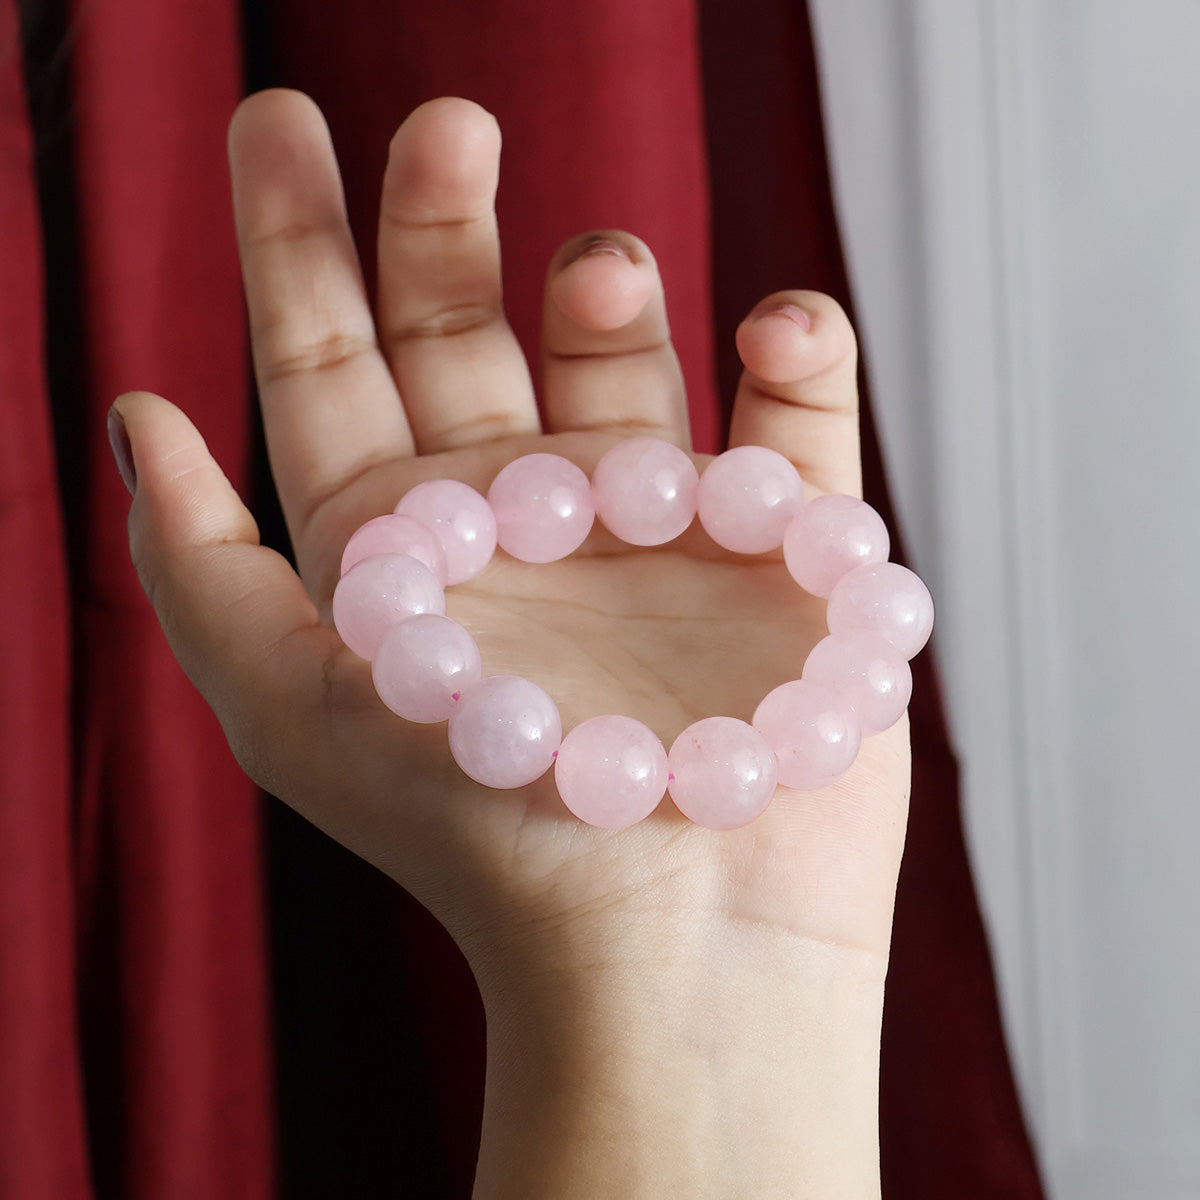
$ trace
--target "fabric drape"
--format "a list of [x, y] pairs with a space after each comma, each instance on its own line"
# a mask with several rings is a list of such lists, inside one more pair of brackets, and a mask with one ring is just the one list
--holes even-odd
[[19, 43], [15, 7], [0, 5], [0, 191], [0, 408], [3, 412], [0, 481], [0, 600], [5, 618], [0, 643], [0, 1105], [0, 1127], [7, 1131], [0, 1157], [0, 1196], [81, 1196], [88, 1194], [82, 1090], [75, 1032], [74, 960], [75, 925], [72, 859], [71, 727], [68, 596], [50, 414], [40, 353], [44, 276], [31, 133], [16, 47]]
[[[468, 94], [498, 115], [506, 142], [499, 201], [508, 311], [524, 347], [534, 354], [545, 261], [561, 240], [588, 227], [627, 227], [651, 244], [663, 273], [699, 449], [719, 449], [736, 372], [731, 329], [756, 299], [779, 286], [817, 286], [851, 307], [830, 195], [807, 13], [796, 0], [484, 2], [437, 6], [404, 0], [261, 0], [180, 5], [160, 0], [80, 0], [39, 6], [0, 0], [0, 401], [2, 416], [0, 710], [0, 1198], [469, 1196], [481, 1101], [484, 1023], [469, 971], [441, 929], [400, 890], [252, 789], [235, 767], [212, 717], [174, 664], [129, 565], [123, 524], [128, 500], [108, 457], [103, 416], [115, 394], [134, 387], [158, 391], [189, 411], [233, 481], [275, 530], [258, 456], [224, 149], [226, 121], [246, 86], [287, 85], [308, 91], [328, 115], [368, 277], [380, 180], [391, 132], [412, 106], [437, 94]], [[1035, 1199], [1039, 1185], [1006, 1059], [987, 950], [962, 843], [956, 780], [929, 653], [914, 661], [914, 801], [885, 1019], [883, 1093], [885, 1195]], [[866, 447], [868, 497], [891, 518], [868, 412]]]
[[[69, 1097], [66, 1083], [84, 1079], [86, 1129], [70, 1134], [65, 1102], [22, 1147], [4, 1138], [0, 1170], [16, 1180], [4, 1195], [145, 1197], [265, 1195], [274, 1173], [267, 965], [257, 794], [231, 760], [218, 724], [168, 655], [130, 564], [123, 520], [129, 498], [113, 472], [104, 426], [107, 407], [119, 392], [142, 386], [170, 396], [190, 412], [236, 480], [248, 461], [249, 433], [239, 275], [223, 159], [225, 123], [242, 89], [239, 14], [229, 5], [166, 5], [152, 0], [27, 9], [26, 31], [36, 41], [35, 21], [60, 22], [48, 66], [66, 59], [55, 77], [29, 63], [29, 97], [45, 117], [38, 144], [46, 214], [44, 255], [52, 274], [46, 336], [59, 450], [64, 539], [49, 520], [39, 533], [46, 547], [60, 542], [59, 570], [70, 576], [69, 614], [41, 601], [33, 564], [6, 572], [26, 581], [25, 619], [4, 644], [52, 638], [71, 658], [58, 701], [72, 719], [65, 756], [32, 731], [25, 745], [45, 771], [67, 775], [70, 841], [56, 848], [76, 926], [58, 945], [73, 959], [73, 1015], [42, 1048], [71, 1066], [57, 1078], [44, 1068], [0, 1093], [20, 1108], [26, 1085]], [[48, 1189], [24, 1174], [40, 1155], [89, 1159], [90, 1187], [73, 1175], [70, 1191]], [[50, 411], [35, 389], [5, 388], [5, 413], [47, 422]], [[19, 343], [7, 324], [1, 336], [36, 378], [43, 337], [33, 327]], [[41, 307], [27, 277], [13, 296], [37, 322]], [[28, 851], [27, 841], [5, 840], [2, 894], [9, 885], [7, 864]], [[32, 777], [21, 800], [34, 812], [46, 801]], [[18, 928], [15, 953], [36, 948], [41, 935]], [[39, 448], [13, 441], [9, 456], [24, 459]], [[4, 69], [20, 79], [14, 38]], [[52, 478], [57, 464], [43, 452], [40, 470]], [[40, 239], [30, 235], [25, 250], [36, 256]], [[14, 1036], [5, 1019], [0, 1038]]]

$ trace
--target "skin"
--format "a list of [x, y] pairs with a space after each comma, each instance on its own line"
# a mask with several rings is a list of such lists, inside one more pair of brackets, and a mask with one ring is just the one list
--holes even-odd
[[[908, 722], [866, 741], [852, 770], [821, 792], [779, 790], [768, 812], [744, 829], [716, 834], [685, 821], [667, 799], [647, 821], [618, 833], [584, 826], [563, 810], [549, 775], [529, 788], [497, 793], [470, 782], [449, 759], [444, 727], [403, 723], [375, 698], [367, 664], [345, 649], [327, 621], [342, 548], [352, 531], [426, 478], [457, 477], [484, 491], [502, 465], [532, 450], [563, 454], [589, 472], [607, 448], [628, 435], [655, 434], [690, 450], [683, 387], [652, 254], [637, 238], [617, 230], [583, 235], [561, 248], [547, 269], [540, 402], [502, 310], [495, 211], [500, 131], [487, 112], [465, 100], [437, 99], [414, 112], [395, 134], [383, 183], [376, 312], [363, 288], [328, 130], [314, 103], [298, 93], [276, 89], [247, 98], [231, 120], [229, 143], [235, 212], [269, 454], [300, 570], [258, 543], [257, 528], [187, 417], [161, 397], [131, 392], [114, 405], [127, 430], [138, 479], [128, 521], [133, 559], [175, 654], [218, 715], [241, 765], [255, 780], [408, 889], [449, 929], [473, 968], [489, 1018], [488, 1079], [476, 1197], [868, 1197], [878, 1195], [877, 1098], [879, 1020], [909, 789]], [[487, 672], [527, 675], [557, 699], [566, 730], [593, 714], [620, 712], [645, 720], [668, 744], [691, 721], [721, 713], [747, 719], [768, 690], [792, 677], [824, 630], [823, 603], [804, 595], [774, 558], [746, 560], [717, 549], [697, 527], [665, 549], [637, 550], [599, 532], [571, 559], [534, 567], [498, 556], [483, 575], [448, 592], [448, 612], [476, 636]], [[737, 395], [730, 444], [767, 444], [793, 460], [811, 492], [861, 493], [854, 335], [835, 301], [798, 290], [764, 299], [737, 333], [745, 371]]]

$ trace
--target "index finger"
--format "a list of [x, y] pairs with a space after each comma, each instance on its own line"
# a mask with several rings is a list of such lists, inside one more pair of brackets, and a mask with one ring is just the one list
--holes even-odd
[[327, 126], [314, 102], [299, 92], [276, 89], [253, 95], [241, 103], [229, 125], [229, 148], [235, 217], [266, 438], [281, 503], [294, 541], [298, 541], [317, 507], [375, 464], [412, 453], [413, 441], [395, 384], [378, 346], [372, 314], [348, 223], [339, 172]]

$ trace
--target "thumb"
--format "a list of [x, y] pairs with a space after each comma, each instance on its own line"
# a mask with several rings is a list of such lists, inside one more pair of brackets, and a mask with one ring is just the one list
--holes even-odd
[[110, 430], [119, 463], [134, 495], [129, 515], [130, 550], [139, 578], [178, 661], [218, 716], [239, 762], [252, 777], [273, 792], [278, 765], [270, 748], [279, 745], [283, 715], [305, 699], [320, 702], [322, 664], [341, 647], [335, 634], [319, 625], [318, 614], [298, 577], [283, 557], [259, 544], [258, 527], [188, 418], [172, 404], [150, 393], [136, 392], [120, 396], [110, 412]]

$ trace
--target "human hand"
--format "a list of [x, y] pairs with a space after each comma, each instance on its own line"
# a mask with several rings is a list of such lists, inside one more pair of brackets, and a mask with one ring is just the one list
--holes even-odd
[[[497, 793], [471, 782], [450, 760], [443, 727], [403, 723], [376, 699], [367, 664], [345, 649], [327, 619], [346, 538], [425, 478], [458, 477], [483, 491], [505, 462], [538, 449], [564, 455], [588, 471], [619, 438], [650, 433], [688, 448], [685, 400], [654, 260], [636, 237], [612, 232], [599, 253], [579, 255], [594, 239], [574, 239], [550, 263], [543, 324], [541, 405], [501, 308], [494, 198], [500, 137], [492, 119], [467, 101], [437, 100], [413, 113], [394, 139], [382, 194], [376, 315], [361, 283], [329, 137], [314, 105], [294, 92], [267, 92], [243, 102], [229, 131], [235, 207], [268, 449], [300, 572], [258, 543], [256, 527], [185, 416], [161, 399], [137, 392], [118, 401], [138, 471], [130, 524], [133, 557], [178, 659], [216, 711], [242, 766], [262, 785], [406, 887], [446, 925], [474, 968], [489, 1015], [489, 1090], [481, 1178], [516, 1179], [499, 1146], [514, 1135], [513, 1097], [524, 1094], [523, 1061], [560, 1062], [576, 1097], [597, 1087], [578, 1048], [580, 1020], [609, 1052], [649, 1015], [680, 1052], [697, 1031], [662, 1012], [697, 988], [710, 1017], [756, 1020], [753, 992], [775, 989], [773, 1003], [807, 1012], [802, 1037], [811, 1083], [861, 1155], [863, 1105], [873, 1123], [872, 1029], [875, 1039], [908, 793], [907, 722], [866, 741], [852, 770], [826, 790], [779, 791], [768, 811], [744, 829], [716, 834], [685, 821], [667, 799], [646, 822], [616, 833], [583, 826], [560, 805], [550, 774], [529, 788]], [[556, 699], [566, 728], [607, 711], [639, 717], [667, 743], [704, 715], [750, 716], [760, 698], [798, 671], [824, 629], [823, 605], [800, 591], [776, 560], [730, 555], [695, 528], [667, 547], [638, 550], [597, 531], [572, 558], [541, 566], [498, 556], [482, 575], [447, 592], [448, 612], [477, 638], [487, 674], [510, 672], [535, 680]], [[737, 397], [730, 443], [768, 444], [793, 460], [811, 490], [860, 493], [854, 338], [838, 306], [815, 293], [783, 293], [761, 303], [738, 333], [746, 371]], [[615, 1069], [614, 1093], [627, 1099], [649, 1085], [633, 1058]], [[816, 1045], [814, 1021], [830, 1034]]]

